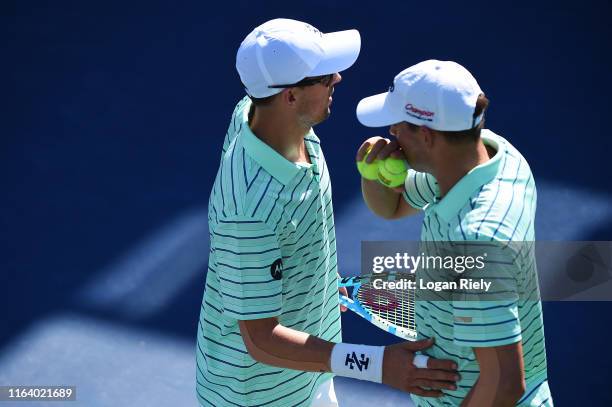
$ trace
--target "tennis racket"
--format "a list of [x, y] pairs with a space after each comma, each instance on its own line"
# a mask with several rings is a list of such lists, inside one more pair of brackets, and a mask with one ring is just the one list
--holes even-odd
[[[403, 289], [375, 289], [373, 283], [376, 278], [385, 281], [392, 279], [397, 280], [399, 275], [387, 275], [383, 276], [377, 275], [366, 275], [362, 276], [347, 277], [339, 279], [339, 287], [353, 288], [350, 298], [340, 294], [340, 303], [379, 328], [406, 340], [415, 341], [417, 337], [414, 312], [415, 298], [415, 290]], [[414, 275], [401, 274], [402, 278], [410, 278], [414, 279]]]

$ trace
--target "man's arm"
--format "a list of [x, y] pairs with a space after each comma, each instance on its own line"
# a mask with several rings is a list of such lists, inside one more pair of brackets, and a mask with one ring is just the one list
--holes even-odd
[[[399, 219], [411, 215], [417, 214], [420, 210], [408, 204], [402, 196], [404, 190], [404, 186], [393, 188], [388, 188], [376, 181], [367, 180], [362, 177], [361, 187], [364, 200], [369, 209], [375, 214], [386, 219]], [[359, 148], [356, 155], [356, 161], [359, 162], [368, 154], [366, 162], [370, 163], [377, 159], [384, 159], [390, 156], [405, 159], [398, 143], [382, 137], [371, 137], [363, 142]]]
[[308, 371], [328, 372], [331, 370], [330, 363], [330, 358], [334, 343], [326, 341], [314, 336], [282, 326], [276, 318], [264, 318], [266, 319], [246, 320], [239, 321], [240, 330], [247, 349], [252, 358], [262, 363], [295, 370]]
[[372, 181], [362, 178], [361, 184], [363, 197], [366, 204], [373, 213], [385, 219], [398, 219], [418, 213], [419, 210], [409, 205], [402, 196], [402, 192], [403, 188], [396, 188], [394, 189], [386, 187], [376, 181]]
[[497, 407], [514, 406], [525, 392], [524, 367], [522, 347], [522, 341], [513, 344], [495, 347], [479, 348], [473, 348], [480, 367], [480, 374], [476, 383], [462, 403], [462, 407], [483, 406], [493, 406]]
[[[252, 320], [239, 320], [240, 331], [250, 356], [259, 362], [285, 368], [304, 371], [316, 371], [327, 372], [331, 371], [330, 360], [335, 343], [329, 342], [319, 338], [281, 325], [276, 318], [267, 318]], [[454, 362], [447, 360], [428, 359], [428, 369], [417, 369], [412, 363], [414, 352], [428, 348], [434, 343], [430, 341], [419, 341], [417, 342], [405, 342], [385, 347], [384, 353], [382, 382], [398, 389], [426, 397], [439, 397], [442, 393], [438, 389], [455, 389], [454, 383], [458, 378]], [[434, 390], [424, 390], [429, 388]]]

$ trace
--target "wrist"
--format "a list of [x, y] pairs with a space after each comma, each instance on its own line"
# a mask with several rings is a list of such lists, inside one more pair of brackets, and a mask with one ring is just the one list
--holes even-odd
[[332, 373], [340, 376], [375, 382], [382, 383], [382, 379], [383, 363], [385, 346], [376, 346], [362, 345], [343, 343], [337, 343], [332, 350], [330, 361], [330, 366]]

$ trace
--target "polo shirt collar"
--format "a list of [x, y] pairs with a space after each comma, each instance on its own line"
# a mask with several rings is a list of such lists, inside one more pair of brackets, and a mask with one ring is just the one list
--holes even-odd
[[474, 192], [495, 178], [498, 172], [500, 164], [506, 152], [506, 148], [505, 144], [495, 137], [493, 133], [487, 130], [483, 130], [481, 136], [484, 144], [492, 147], [497, 150], [495, 156], [486, 162], [475, 167], [467, 173], [464, 177], [460, 179], [442, 199], [434, 201], [431, 208], [441, 217], [448, 222], [451, 219], [465, 206]]
[[246, 103], [242, 115], [242, 124], [240, 134], [245, 152], [272, 176], [284, 185], [287, 185], [297, 174], [304, 165], [291, 162], [285, 158], [268, 145], [258, 138], [251, 130], [248, 123], [248, 116], [251, 103]]

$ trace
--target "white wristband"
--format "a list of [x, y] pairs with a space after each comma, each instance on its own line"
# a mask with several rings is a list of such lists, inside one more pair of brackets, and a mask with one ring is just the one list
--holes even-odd
[[342, 343], [338, 343], [333, 347], [331, 358], [331, 369], [334, 374], [341, 376], [370, 381], [378, 383], [382, 383], [382, 373], [383, 361], [385, 346], [373, 346]]

